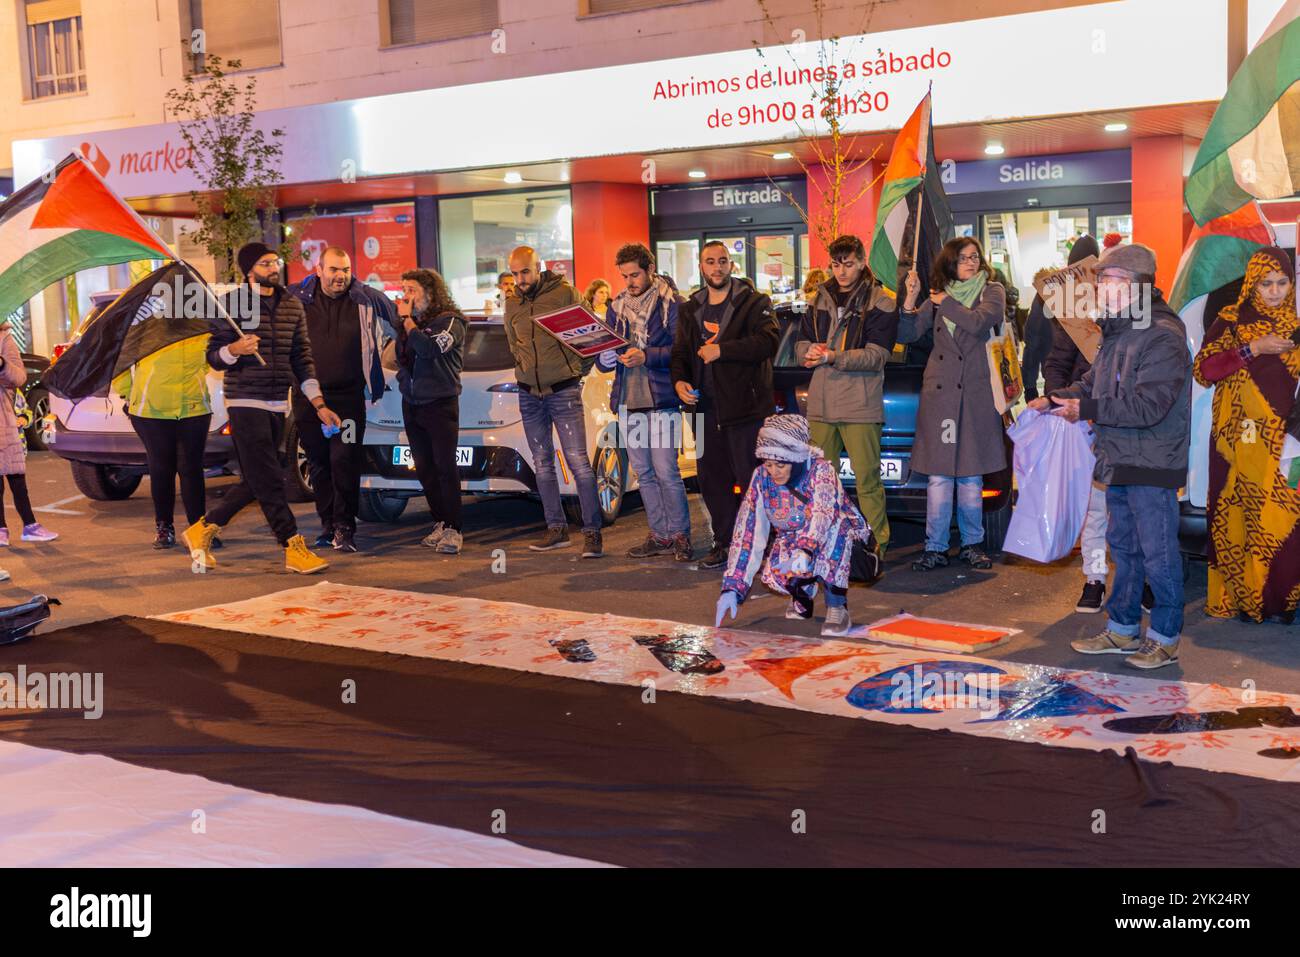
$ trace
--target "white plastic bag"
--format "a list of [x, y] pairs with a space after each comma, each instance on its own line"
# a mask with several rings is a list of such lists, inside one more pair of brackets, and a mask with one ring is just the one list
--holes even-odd
[[1091, 447], [1091, 432], [1085, 422], [1072, 423], [1059, 416], [1026, 408], [1007, 431], [1014, 444], [1013, 466], [1019, 495], [1010, 520], [1003, 551], [1046, 563], [1061, 559], [1070, 553], [1081, 532], [1086, 514], [1095, 462]]

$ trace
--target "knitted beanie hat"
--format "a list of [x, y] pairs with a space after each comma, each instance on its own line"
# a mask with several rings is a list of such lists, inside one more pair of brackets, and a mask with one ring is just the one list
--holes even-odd
[[807, 418], [796, 414], [784, 414], [767, 417], [759, 432], [756, 445], [756, 454], [759, 459], [793, 463], [807, 462], [811, 457], [822, 457], [822, 450], [809, 444], [810, 433]]

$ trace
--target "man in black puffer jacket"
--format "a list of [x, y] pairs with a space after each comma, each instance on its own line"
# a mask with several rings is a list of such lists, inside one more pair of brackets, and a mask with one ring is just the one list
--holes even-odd
[[241, 481], [229, 489], [217, 505], [181, 536], [199, 572], [216, 567], [209, 550], [216, 534], [246, 506], [257, 500], [280, 545], [285, 549], [286, 569], [305, 574], [321, 571], [329, 564], [308, 550], [287, 502], [284, 484], [284, 438], [290, 391], [296, 384], [316, 410], [322, 425], [334, 431], [341, 426], [338, 416], [326, 406], [317, 381], [302, 303], [282, 286], [279, 255], [262, 243], [250, 243], [241, 248], [236, 261], [248, 284], [237, 288], [222, 300], [226, 310], [245, 332], [242, 336], [225, 318], [212, 321], [207, 355], [210, 366], [224, 373], [224, 392], [232, 436], [240, 466]]
[[732, 264], [725, 244], [714, 240], [700, 250], [701, 288], [681, 305], [671, 356], [671, 375], [679, 400], [701, 412], [704, 427], [695, 434], [699, 449], [698, 480], [712, 526], [713, 548], [699, 563], [700, 568], [719, 568], [726, 564], [740, 502], [758, 464], [755, 452], [757, 434], [765, 418], [775, 412], [772, 365], [779, 343], [779, 331], [769, 297], [756, 291], [751, 284], [731, 277]]

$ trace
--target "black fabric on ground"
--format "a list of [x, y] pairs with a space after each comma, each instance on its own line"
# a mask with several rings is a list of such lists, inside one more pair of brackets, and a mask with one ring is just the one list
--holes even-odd
[[[669, 692], [643, 704], [644, 689], [336, 647], [125, 617], [40, 635], [34, 641], [2, 650], [0, 671], [103, 671], [105, 713], [89, 722], [78, 712], [0, 713], [0, 736], [35, 746], [108, 757], [293, 798], [358, 807], [490, 835], [494, 812], [505, 812], [506, 838], [534, 848], [625, 865], [1070, 866], [1292, 865], [1300, 856], [1300, 786], [1142, 761], [1115, 754], [996, 740]], [[343, 704], [343, 682], [355, 681], [356, 704]], [[1105, 834], [1092, 832], [1098, 809], [1105, 812]], [[208, 809], [208, 828], [219, 826], [220, 809]], [[791, 828], [801, 810], [807, 832]]]

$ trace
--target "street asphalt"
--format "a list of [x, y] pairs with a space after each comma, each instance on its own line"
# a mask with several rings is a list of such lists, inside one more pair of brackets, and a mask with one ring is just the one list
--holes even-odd
[[[671, 559], [632, 560], [625, 553], [646, 535], [645, 517], [633, 495], [618, 522], [606, 530], [604, 559], [579, 559], [580, 532], [573, 530], [574, 547], [544, 554], [526, 548], [542, 532], [541, 506], [521, 497], [466, 501], [464, 552], [456, 557], [435, 555], [418, 543], [429, 527], [424, 502], [414, 500], [396, 525], [359, 525], [357, 554], [330, 553], [332, 565], [324, 574], [305, 578], [288, 572], [259, 510], [250, 507], [227, 528], [216, 571], [195, 575], [183, 550], [155, 551], [147, 478], [130, 500], [95, 502], [78, 495], [67, 463], [47, 452], [29, 456], [29, 487], [39, 520], [62, 536], [51, 544], [18, 542], [20, 523], [9, 501], [5, 506], [13, 547], [0, 550], [0, 565], [13, 576], [0, 587], [12, 603], [40, 593], [55, 596], [63, 603], [42, 631], [124, 615], [145, 616], [252, 597], [325, 579], [342, 583], [471, 596], [589, 612], [658, 617], [694, 624], [712, 624], [721, 573], [674, 563]], [[923, 534], [918, 522], [896, 522], [884, 579], [873, 587], [853, 586], [849, 604], [856, 624], [904, 611], [944, 619], [1022, 629], [1011, 641], [985, 656], [1044, 665], [1135, 674], [1118, 656], [1081, 656], [1069, 649], [1069, 641], [1104, 628], [1105, 615], [1073, 612], [1082, 584], [1077, 555], [1049, 566], [1003, 558], [986, 572], [956, 565], [931, 572], [912, 572], [909, 561], [919, 552]], [[1180, 662], [1148, 675], [1241, 687], [1250, 680], [1259, 691], [1300, 692], [1300, 626], [1252, 625], [1204, 618], [1205, 566], [1194, 562], [1187, 588], [1186, 622]], [[784, 601], [759, 589], [741, 609], [736, 628], [815, 636], [820, 622], [790, 622], [783, 617]], [[699, 496], [691, 495], [697, 555], [705, 551], [707, 522]], [[320, 528], [311, 504], [294, 506], [309, 544]], [[235, 480], [221, 477], [209, 481], [210, 498]]]

